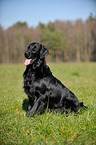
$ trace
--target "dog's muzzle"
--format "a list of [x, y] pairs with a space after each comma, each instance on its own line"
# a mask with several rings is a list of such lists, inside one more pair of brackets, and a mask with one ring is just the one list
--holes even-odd
[[26, 51], [25, 52], [24, 54], [27, 59], [30, 55], [30, 52]]

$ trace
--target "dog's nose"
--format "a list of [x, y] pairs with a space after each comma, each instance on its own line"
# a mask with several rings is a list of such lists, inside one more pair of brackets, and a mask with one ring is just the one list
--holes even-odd
[[27, 50], [24, 55], [25, 55], [26, 58], [28, 58], [30, 54]]

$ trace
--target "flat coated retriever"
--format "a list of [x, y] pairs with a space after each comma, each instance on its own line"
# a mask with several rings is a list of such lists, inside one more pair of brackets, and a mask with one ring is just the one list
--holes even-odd
[[29, 99], [29, 103], [28, 110], [27, 114], [31, 116], [32, 116], [37, 113], [41, 114], [42, 113], [48, 108], [52, 111], [55, 110], [56, 112], [59, 111], [62, 113], [65, 112], [74, 111], [74, 112], [78, 110], [83, 107], [86, 108], [88, 108], [87, 107], [83, 105], [83, 102], [79, 102], [77, 97], [76, 97], [74, 93], [73, 93], [66, 87], [56, 78], [52, 75], [52, 72], [51, 72], [49, 67], [46, 65], [45, 58], [49, 53], [47, 48], [43, 45], [36, 42], [30, 44], [29, 45], [26, 51], [25, 52], [25, 57], [27, 58], [25, 61], [26, 69], [23, 75], [24, 79], [24, 89]]

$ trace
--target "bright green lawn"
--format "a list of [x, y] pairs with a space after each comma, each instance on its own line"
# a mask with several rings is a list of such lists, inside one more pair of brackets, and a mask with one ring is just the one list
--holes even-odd
[[[34, 117], [30, 118], [26, 117], [26, 111], [22, 109], [22, 106], [23, 101], [28, 102], [27, 97], [23, 90], [23, 80], [22, 75], [24, 71], [25, 67], [23, 64], [1, 65], [0, 66], [0, 117], [1, 121], [0, 122], [1, 126], [0, 129], [1, 133], [0, 142], [1, 145], [5, 144], [10, 145], [47, 145], [45, 144], [52, 145], [95, 145], [96, 143], [96, 63], [61, 63], [56, 64], [50, 63], [49, 65], [53, 73], [57, 78], [61, 80], [63, 84], [64, 84], [78, 96], [79, 101], [83, 101], [86, 106], [89, 107], [87, 111], [80, 112], [77, 114], [71, 114], [67, 115], [58, 113], [50, 113], [46, 111], [43, 115], [35, 115]], [[24, 106], [23, 105], [23, 109], [25, 107], [26, 110], [26, 106]]]

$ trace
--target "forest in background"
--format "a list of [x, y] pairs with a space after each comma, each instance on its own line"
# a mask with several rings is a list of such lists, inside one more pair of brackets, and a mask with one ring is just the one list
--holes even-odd
[[1, 25], [0, 27], [0, 63], [22, 63], [24, 60], [24, 52], [29, 44], [35, 41], [41, 43], [47, 47], [49, 51], [50, 55], [47, 57], [47, 61], [60, 62], [79, 62], [92, 61], [96, 61], [96, 17], [93, 18], [91, 14], [90, 16], [85, 22], [81, 19], [74, 21], [63, 21], [57, 20], [54, 22], [50, 22], [47, 24], [39, 23], [37, 27], [35, 28], [29, 28], [26, 22], [18, 22], [6, 30], [5, 31]]

